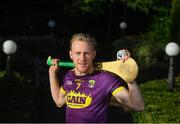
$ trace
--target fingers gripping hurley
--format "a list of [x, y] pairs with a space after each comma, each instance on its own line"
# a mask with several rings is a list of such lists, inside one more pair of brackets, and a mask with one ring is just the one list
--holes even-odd
[[[65, 67], [74, 67], [75, 66], [73, 62], [60, 62], [59, 60], [58, 65], [58, 66]], [[47, 60], [46, 64], [51, 66], [52, 64], [52, 60], [50, 55]]]
[[[138, 71], [138, 66], [134, 59], [132, 58], [127, 58], [129, 59], [125, 61], [121, 60], [114, 61], [102, 62], [97, 62], [96, 64], [99, 69], [111, 72], [121, 77], [122, 79], [128, 83], [132, 81], [137, 77]], [[60, 62], [62, 61], [58, 62], [58, 66], [67, 67], [73, 67], [75, 66], [73, 62]], [[47, 65], [52, 65], [52, 61], [50, 55], [47, 60]]]

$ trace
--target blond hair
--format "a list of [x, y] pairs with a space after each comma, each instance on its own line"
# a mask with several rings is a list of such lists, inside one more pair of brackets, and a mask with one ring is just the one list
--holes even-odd
[[89, 34], [79, 33], [78, 34], [74, 34], [71, 39], [70, 42], [70, 50], [74, 41], [79, 40], [77, 41], [87, 42], [91, 44], [94, 50], [96, 50], [97, 45], [96, 40], [96, 39]]

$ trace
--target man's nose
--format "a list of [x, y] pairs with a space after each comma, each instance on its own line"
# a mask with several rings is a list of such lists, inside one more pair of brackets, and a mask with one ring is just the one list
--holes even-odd
[[85, 54], [82, 53], [80, 57], [80, 60], [85, 60]]

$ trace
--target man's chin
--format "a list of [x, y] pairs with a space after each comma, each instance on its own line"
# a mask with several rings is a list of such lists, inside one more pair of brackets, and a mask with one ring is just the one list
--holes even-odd
[[88, 69], [86, 68], [80, 68], [78, 69], [80, 73], [87, 73], [88, 71]]

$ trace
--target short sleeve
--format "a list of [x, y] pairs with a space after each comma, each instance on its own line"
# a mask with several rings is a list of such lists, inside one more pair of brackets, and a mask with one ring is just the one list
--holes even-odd
[[63, 87], [63, 85], [60, 89], [60, 92], [64, 93], [65, 95], [66, 93], [66, 91]]
[[[122, 82], [117, 79], [115, 79], [114, 84], [111, 89], [111, 92], [113, 96], [118, 92], [124, 89], [126, 87], [124, 87]], [[115, 78], [115, 77], [114, 76], [114, 78]]]
[[121, 86], [117, 88], [112, 92], [113, 97], [114, 95], [115, 97], [115, 94], [119, 92], [125, 88], [124, 86]]

